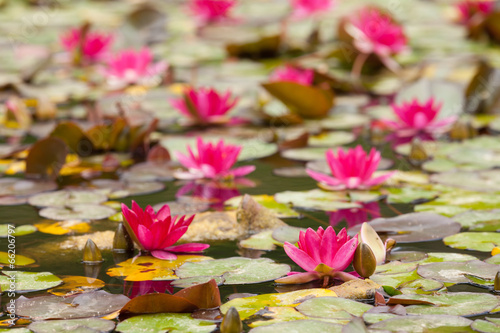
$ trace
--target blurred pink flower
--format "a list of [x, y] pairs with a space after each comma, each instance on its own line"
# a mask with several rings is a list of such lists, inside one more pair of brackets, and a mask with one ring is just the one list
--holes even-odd
[[159, 259], [170, 260], [174, 260], [178, 257], [173, 253], [195, 253], [200, 252], [208, 248], [209, 244], [193, 243], [189, 243], [178, 245], [174, 245], [185, 233], [194, 218], [194, 215], [188, 218], [185, 216], [171, 216], [169, 205], [164, 205], [156, 214], [152, 207], [148, 205], [144, 211], [135, 201], [132, 201], [132, 209], [130, 209], [124, 204], [121, 205], [125, 223], [133, 233], [132, 238], [134, 238], [138, 246], [143, 250], [151, 252], [151, 255]]
[[333, 190], [358, 189], [367, 189], [380, 184], [393, 175], [395, 171], [387, 173], [381, 176], [373, 178], [373, 173], [377, 170], [381, 157], [379, 152], [372, 148], [368, 156], [360, 145], [353, 149], [349, 149], [345, 152], [342, 148], [338, 148], [337, 157], [331, 149], [326, 152], [326, 158], [333, 176], [334, 177], [306, 168], [306, 172], [314, 179], [321, 183], [325, 188]]
[[297, 18], [304, 18], [319, 13], [323, 11], [327, 11], [333, 7], [334, 2], [331, 0], [291, 0], [291, 2], [293, 9], [292, 17]]
[[269, 79], [270, 82], [294, 82], [303, 85], [307, 86], [311, 86], [313, 82], [314, 76], [314, 70], [302, 69], [296, 68], [290, 65], [286, 65], [286, 66], [275, 69], [270, 76]]
[[111, 86], [125, 86], [131, 84], [143, 84], [147, 85], [152, 83], [152, 80], [166, 70], [168, 64], [164, 61], [153, 63], [153, 56], [150, 50], [146, 48], [139, 51], [131, 50], [124, 50], [107, 59], [107, 67], [102, 71]]
[[407, 49], [407, 39], [401, 26], [393, 21], [389, 15], [374, 7], [368, 7], [362, 9], [357, 13], [350, 17], [346, 26], [346, 31], [354, 38], [354, 46], [361, 52], [367, 54], [374, 53], [381, 57], [387, 57], [401, 52]]
[[354, 226], [368, 221], [376, 218], [381, 217], [379, 203], [375, 201], [376, 202], [362, 203], [361, 204], [362, 207], [358, 208], [352, 208], [337, 210], [339, 211], [328, 212], [329, 218], [329, 223], [331, 226], [335, 226], [344, 220], [346, 221], [348, 229]]
[[[105, 34], [97, 32], [90, 32], [89, 30], [86, 34], [82, 49], [82, 61], [89, 63], [96, 62], [103, 59], [110, 47], [114, 37], [110, 34]], [[63, 47], [66, 51], [72, 53], [79, 52], [81, 33], [80, 29], [74, 28], [61, 36], [60, 40]]]
[[212, 23], [218, 22], [229, 18], [229, 12], [236, 4], [236, 0], [191, 0], [188, 6], [193, 15], [195, 16], [198, 21], [198, 24], [202, 26], [207, 24]]
[[432, 138], [434, 134], [444, 133], [457, 118], [456, 116], [447, 117], [440, 120], [436, 119], [438, 115], [442, 105], [441, 103], [436, 103], [433, 97], [431, 98], [424, 103], [420, 103], [416, 98], [412, 102], [403, 103], [400, 105], [393, 104], [391, 105], [395, 115], [397, 116], [397, 120], [381, 120], [389, 129], [393, 130], [398, 138], [412, 138], [418, 135], [421, 139]]
[[[196, 89], [190, 87], [182, 98], [172, 100], [171, 105], [196, 124], [216, 124], [224, 121], [224, 116], [235, 106], [238, 101], [238, 98], [233, 98], [230, 91], [226, 91], [223, 95], [217, 92], [215, 89], [201, 88]], [[186, 98], [191, 102], [192, 109], [189, 108], [186, 102]]]
[[246, 175], [255, 170], [255, 166], [251, 165], [230, 169], [236, 162], [239, 154], [242, 148], [241, 146], [226, 145], [222, 139], [216, 144], [207, 142], [203, 142], [202, 137], [197, 137], [197, 147], [198, 155], [194, 154], [190, 146], [187, 147], [188, 151], [188, 156], [184, 155], [176, 151], [176, 156], [181, 164], [188, 169], [188, 172], [179, 172], [175, 176], [180, 179], [199, 179], [203, 178], [212, 179], [221, 179], [241, 177]]
[[485, 17], [489, 14], [493, 12], [495, 8], [495, 1], [468, 0], [464, 0], [457, 3], [456, 6], [459, 12], [460, 16], [459, 21], [464, 24], [468, 24], [472, 21], [474, 17], [478, 16], [479, 17]]
[[300, 230], [298, 248], [289, 242], [284, 242], [284, 248], [286, 253], [294, 262], [305, 270], [305, 273], [293, 272], [288, 273], [288, 276], [274, 281], [280, 283], [288, 283], [292, 284], [305, 283], [315, 280], [322, 279], [324, 285], [327, 285], [331, 278], [346, 280], [355, 278], [354, 276], [343, 272], [352, 262], [358, 243], [358, 235], [350, 239], [344, 227], [337, 235], [332, 227], [328, 226], [325, 231], [321, 226], [315, 231], [309, 227], [306, 232]]

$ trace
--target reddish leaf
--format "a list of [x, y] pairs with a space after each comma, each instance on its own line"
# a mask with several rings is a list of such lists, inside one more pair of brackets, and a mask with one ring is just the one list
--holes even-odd
[[201, 309], [206, 309], [218, 307], [221, 305], [220, 293], [216, 281], [213, 279], [208, 282], [201, 284], [186, 288], [174, 294], [174, 296], [181, 297], [191, 302]]
[[120, 311], [120, 320], [136, 315], [142, 314], [163, 313], [190, 313], [197, 309], [198, 307], [187, 299], [173, 295], [157, 293], [153, 294], [149, 294], [136, 297], [127, 303]]
[[421, 300], [407, 299], [403, 299], [390, 297], [386, 304], [389, 305], [394, 305], [398, 304], [405, 305], [435, 305], [434, 303], [426, 301]]

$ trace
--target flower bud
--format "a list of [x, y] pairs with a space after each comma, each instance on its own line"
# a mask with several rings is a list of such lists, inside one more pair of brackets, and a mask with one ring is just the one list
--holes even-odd
[[83, 253], [83, 263], [88, 264], [97, 264], [102, 262], [103, 260], [102, 255], [99, 249], [95, 243], [89, 238], [84, 248]]
[[222, 324], [221, 322], [220, 331], [222, 333], [239, 333], [241, 332], [243, 328], [241, 320], [238, 312], [235, 307], [231, 307], [227, 312], [223, 319]]

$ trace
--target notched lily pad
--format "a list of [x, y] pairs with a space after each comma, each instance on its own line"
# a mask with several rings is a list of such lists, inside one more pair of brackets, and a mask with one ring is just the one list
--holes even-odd
[[348, 320], [352, 319], [354, 317], [358, 317], [373, 307], [373, 306], [363, 303], [339, 297], [319, 297], [304, 301], [304, 302], [297, 306], [297, 310], [303, 314], [310, 317], [333, 319]]
[[443, 239], [445, 245], [458, 249], [463, 249], [479, 251], [486, 252], [491, 252], [495, 246], [496, 247], [500, 245], [500, 233], [490, 232], [462, 232], [447, 237]]
[[15, 284], [15, 293], [23, 293], [37, 291], [52, 288], [59, 285], [63, 282], [61, 279], [49, 272], [33, 272], [11, 271], [3, 271], [4, 275], [0, 276], [0, 282], [1, 290], [5, 291], [10, 290], [11, 283], [14, 282]]
[[[437, 240], [447, 236], [455, 234], [459, 232], [461, 228], [460, 224], [446, 217], [432, 213], [422, 212], [417, 213], [411, 213], [402, 215], [392, 218], [378, 218], [368, 223], [380, 234], [385, 234], [394, 239], [399, 243], [418, 242]], [[359, 232], [361, 225], [351, 227], [348, 231], [349, 235], [354, 235]]]
[[62, 207], [46, 207], [39, 211], [39, 215], [45, 218], [55, 220], [96, 220], [105, 219], [115, 214], [116, 212], [112, 207], [94, 204], [75, 204], [70, 206]]
[[457, 222], [461, 224], [463, 228], [465, 228], [471, 231], [491, 231], [491, 232], [500, 230], [500, 208], [495, 210], [473, 210], [462, 213], [454, 216], [452, 219]]
[[82, 332], [89, 332], [102, 333], [111, 332], [115, 327], [115, 323], [109, 320], [98, 318], [89, 318], [87, 319], [57, 320], [43, 321], [39, 321], [31, 323], [28, 327], [30, 330], [36, 333], [52, 333], [59, 332], [63, 333]]
[[490, 280], [490, 284], [492, 284], [496, 274], [499, 269], [497, 265], [490, 264], [477, 260], [462, 262], [449, 262], [433, 263], [419, 266], [417, 270], [419, 275], [425, 278], [432, 279], [448, 283], [468, 283], [472, 282], [467, 276], [472, 276], [486, 280]]
[[285, 275], [290, 271], [290, 267], [285, 264], [276, 264], [273, 260], [266, 258], [253, 259], [240, 257], [234, 257], [232, 258], [218, 259], [207, 262], [187, 263], [176, 269], [175, 274], [180, 278], [189, 278], [199, 276], [211, 276], [215, 277], [222, 276], [225, 280], [224, 284], [228, 285], [235, 284], [243, 284], [256, 283], [275, 280]]
[[216, 326], [214, 323], [192, 318], [190, 313], [161, 313], [159, 314], [152, 314], [136, 316], [130, 318], [118, 324], [116, 328], [118, 332], [127, 333], [134, 333], [138, 332], [153, 333], [164, 333], [168, 331], [170, 333], [181, 333], [185, 332], [200, 333], [209, 333], [215, 330]]
[[299, 239], [300, 231], [306, 231], [306, 229], [304, 228], [299, 228], [290, 226], [286, 226], [280, 227], [274, 230], [272, 234], [273, 239], [280, 243], [289, 242], [293, 244], [297, 243]]

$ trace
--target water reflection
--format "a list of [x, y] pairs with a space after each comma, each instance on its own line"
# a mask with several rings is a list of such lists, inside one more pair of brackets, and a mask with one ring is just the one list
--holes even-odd
[[375, 201], [376, 202], [362, 203], [360, 208], [354, 208], [344, 209], [333, 212], [326, 212], [329, 216], [329, 224], [333, 227], [345, 220], [349, 229], [354, 226], [371, 220], [377, 218], [381, 217], [379, 202]]

